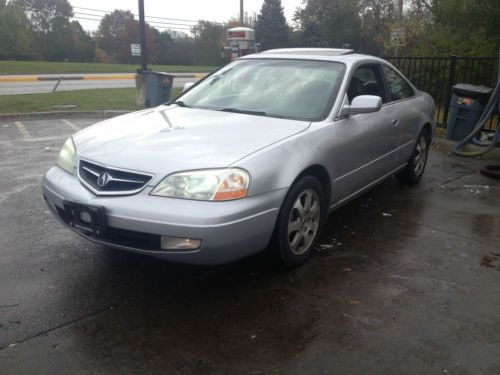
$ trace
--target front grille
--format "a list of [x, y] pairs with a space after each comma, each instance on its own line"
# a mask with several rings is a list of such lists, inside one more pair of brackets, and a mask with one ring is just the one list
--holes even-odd
[[104, 166], [91, 162], [80, 160], [78, 172], [80, 179], [86, 187], [96, 194], [101, 195], [127, 195], [134, 194], [142, 190], [152, 178], [152, 175], [133, 172]]

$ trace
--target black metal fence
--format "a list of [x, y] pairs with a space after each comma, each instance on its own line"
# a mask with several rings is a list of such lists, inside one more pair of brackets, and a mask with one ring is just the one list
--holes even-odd
[[[446, 126], [447, 119], [451, 97], [451, 87], [458, 83], [466, 83], [487, 86], [493, 88], [496, 83], [498, 75], [498, 58], [480, 58], [451, 56], [449, 57], [385, 57], [413, 82], [419, 89], [428, 93], [434, 98], [437, 106], [436, 121], [442, 126]], [[492, 117], [488, 127], [492, 130], [495, 125]]]

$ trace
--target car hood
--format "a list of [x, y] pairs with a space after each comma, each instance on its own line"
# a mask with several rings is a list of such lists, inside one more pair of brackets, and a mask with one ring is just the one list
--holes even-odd
[[309, 122], [190, 108], [160, 106], [155, 108], [132, 113], [98, 123], [76, 134], [74, 140], [78, 156], [82, 158], [109, 166], [151, 173], [157, 176], [154, 181], [176, 171], [225, 167], [250, 154], [269, 145], [307, 129]]

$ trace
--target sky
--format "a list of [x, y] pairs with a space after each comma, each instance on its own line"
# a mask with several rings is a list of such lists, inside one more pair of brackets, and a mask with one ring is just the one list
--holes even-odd
[[[194, 21], [201, 19], [211, 21], [223, 22], [233, 17], [239, 17], [239, 8], [240, 0], [144, 0], [145, 6], [145, 14], [148, 22], [147, 16], [173, 18], [181, 20]], [[81, 8], [86, 8], [107, 11], [111, 11], [115, 9], [120, 9], [131, 10], [133, 13], [138, 14], [138, 0], [69, 0], [74, 8], [76, 18], [86, 30], [91, 31], [96, 30], [99, 22], [82, 18], [90, 18], [94, 19], [102, 17], [105, 13]], [[194, 22], [178, 21], [174, 20], [154, 19], [150, 18], [149, 21], [166, 22], [171, 22], [167, 25], [163, 24], [152, 25], [159, 27], [174, 27], [181, 32], [186, 30]], [[302, 4], [303, 0], [282, 0], [286, 18], [290, 23], [296, 8]], [[263, 0], [244, 0], [244, 10], [250, 14], [259, 13]]]

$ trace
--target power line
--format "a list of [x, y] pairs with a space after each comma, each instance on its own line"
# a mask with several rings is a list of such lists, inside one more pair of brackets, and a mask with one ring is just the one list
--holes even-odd
[[[195, 25], [178, 24], [180, 23], [169, 22], [151, 21], [147, 21], [147, 23], [152, 24], [171, 25], [178, 26], [182, 26], [188, 28], [189, 28]], [[75, 12], [73, 13], [79, 16], [83, 16], [102, 17], [100, 18], [102, 21], [103, 17], [103, 16], [98, 15], [94, 14], [79, 12]]]
[[[154, 26], [155, 28], [162, 29], [180, 30], [183, 31], [191, 31], [191, 29], [189, 28], [170, 27], [168, 26]], [[101, 22], [103, 18], [99, 19], [91, 18], [87, 17], [75, 16], [71, 18], [82, 20], [88, 20], [97, 22]]]
[[[192, 20], [173, 18], [164, 17], [150, 16], [145, 16], [145, 18], [150, 18], [164, 20], [168, 20], [185, 22], [194, 23], [198, 23], [198, 20]], [[80, 9], [84, 10], [97, 12], [104, 13], [108, 14], [113, 12], [114, 11], [96, 9], [92, 8], [88, 8], [73, 6], [74, 9]], [[135, 16], [137, 16], [137, 14], [131, 13]]]

